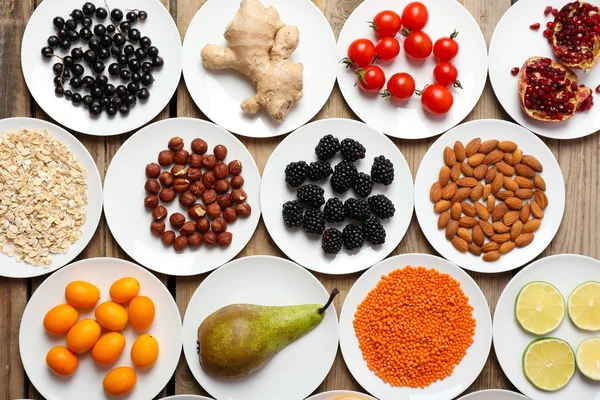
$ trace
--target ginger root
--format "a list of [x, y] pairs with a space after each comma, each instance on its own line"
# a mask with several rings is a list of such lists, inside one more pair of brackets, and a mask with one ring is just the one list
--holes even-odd
[[251, 114], [255, 114], [263, 107], [272, 118], [280, 122], [285, 118], [291, 106], [303, 98], [303, 65], [287, 59], [296, 50], [299, 40], [299, 32], [296, 26], [287, 26], [281, 21], [277, 10], [272, 7], [265, 8], [258, 0], [242, 0], [236, 15], [226, 28], [224, 36], [228, 44], [226, 48], [216, 45], [206, 45], [201, 52], [201, 57], [205, 66], [210, 69], [234, 69], [251, 79], [256, 89], [256, 94], [241, 103], [242, 111]]

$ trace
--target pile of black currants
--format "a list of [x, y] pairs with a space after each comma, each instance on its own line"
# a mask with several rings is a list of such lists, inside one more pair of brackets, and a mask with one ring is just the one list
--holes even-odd
[[[148, 14], [143, 10], [127, 10], [125, 15], [122, 10], [99, 7], [90, 2], [86, 2], [81, 9], [74, 9], [67, 20], [59, 16], [53, 18], [53, 24], [57, 31], [56, 35], [50, 36], [47, 41], [48, 46], [42, 48], [41, 52], [44, 57], [57, 57], [62, 61], [53, 65], [55, 93], [76, 105], [82, 104], [88, 107], [90, 115], [97, 116], [104, 111], [111, 117], [119, 112], [125, 116], [138, 101], [148, 100], [150, 93], [148, 87], [154, 83], [153, 70], [164, 66], [164, 61], [148, 36], [144, 36], [134, 26], [137, 22], [147, 20]], [[116, 86], [109, 82], [109, 77], [103, 73], [106, 69], [109, 75], [122, 79], [123, 84]], [[66, 51], [71, 50], [69, 55], [62, 57], [54, 53], [55, 47]], [[95, 76], [83, 76], [85, 72], [83, 63], [87, 63]], [[72, 47], [78, 41], [87, 42], [87, 49], [80, 47]], [[82, 87], [90, 93], [84, 96], [76, 91]], [[72, 90], [65, 88], [66, 79]], [[108, 18], [108, 24], [102, 23]]]

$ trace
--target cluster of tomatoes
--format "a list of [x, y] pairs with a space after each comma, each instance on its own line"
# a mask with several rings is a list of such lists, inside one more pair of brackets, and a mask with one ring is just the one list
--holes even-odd
[[[422, 31], [428, 22], [429, 16], [426, 6], [419, 2], [412, 2], [405, 7], [401, 16], [391, 10], [384, 10], [377, 14], [369, 24], [380, 39], [376, 44], [366, 38], [361, 38], [352, 42], [348, 48], [347, 55], [342, 61], [348, 67], [356, 68], [357, 84], [361, 90], [371, 93], [378, 93], [387, 100], [391, 98], [398, 101], [408, 100], [413, 94], [420, 96], [424, 109], [433, 114], [446, 114], [453, 106], [453, 95], [447, 86], [462, 87], [458, 79], [458, 69], [450, 62], [458, 54], [459, 46], [455, 39], [458, 33], [454, 32], [449, 36], [438, 39], [434, 44], [428, 34]], [[386, 83], [385, 73], [380, 67], [374, 64], [379, 61], [390, 61], [400, 54], [401, 45], [396, 36], [400, 31], [404, 36], [404, 51], [408, 57], [418, 60], [425, 60], [433, 53], [439, 62], [433, 70], [434, 84], [428, 85], [422, 90], [416, 90], [415, 80], [410, 74], [403, 72], [393, 74], [387, 81], [386, 89], [381, 92]]]

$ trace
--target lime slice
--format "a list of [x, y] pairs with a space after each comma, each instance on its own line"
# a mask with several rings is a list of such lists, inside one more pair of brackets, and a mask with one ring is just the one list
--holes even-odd
[[561, 294], [554, 286], [549, 283], [540, 281], [536, 281], [528, 284], [523, 287], [517, 296], [515, 304], [515, 315], [518, 322], [524, 330], [539, 335], [544, 335], [554, 330], [559, 326], [563, 319], [565, 314], [565, 309], [564, 300]]
[[592, 281], [588, 281], [576, 287], [570, 295], [568, 301], [568, 308], [569, 316], [574, 325], [581, 329], [591, 331], [596, 331], [600, 330], [600, 282]]
[[555, 391], [564, 387], [570, 380], [573, 376], [575, 371], [575, 357], [572, 349], [568, 343], [560, 339], [552, 338], [544, 338], [532, 342], [526, 349], [523, 355], [523, 370], [526, 377], [536, 388], [547, 391]]
[[594, 337], [582, 341], [577, 350], [576, 355], [576, 359], [577, 365], [582, 374], [591, 379], [596, 381], [600, 381], [600, 337]]

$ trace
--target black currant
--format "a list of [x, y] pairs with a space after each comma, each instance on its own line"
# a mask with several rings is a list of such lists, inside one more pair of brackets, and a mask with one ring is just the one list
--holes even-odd
[[138, 18], [143, 21], [143, 20], [147, 19], [148, 15], [147, 12], [143, 11], [139, 11], [138, 14]]
[[84, 74], [84, 67], [80, 64], [74, 64], [71, 68], [71, 72], [72, 72], [74, 76], [78, 77]]
[[81, 39], [85, 41], [89, 41], [93, 36], [93, 33], [89, 28], [85, 27], [79, 31], [79, 35]]
[[79, 9], [74, 9], [70, 15], [76, 21], [83, 19], [84, 15], [84, 13]]
[[141, 36], [141, 32], [137, 29], [133, 28], [134, 29], [129, 30], [128, 34], [128, 38], [133, 41], [137, 41], [139, 40]]
[[119, 107], [123, 104], [122, 98], [120, 97], [113, 97], [111, 102], [113, 106], [118, 108]]
[[96, 86], [92, 88], [91, 87], [90, 94], [92, 97], [93, 98], [98, 98], [102, 97], [103, 93], [103, 91], [100, 87]]
[[116, 56], [121, 55], [121, 53], [122, 51], [120, 47], [116, 46], [112, 46], [110, 49], [111, 54]]
[[119, 112], [124, 115], [125, 115], [129, 114], [130, 110], [128, 106], [126, 105], [121, 105], [119, 108]]
[[82, 22], [81, 22], [84, 27], [88, 27], [92, 26], [93, 22], [93, 21], [90, 17], [87, 17], [83, 18]]
[[106, 29], [108, 33], [114, 33], [116, 31], [116, 27], [113, 25], [111, 24], [107, 26]]
[[140, 73], [136, 72], [133, 72], [131, 76], [131, 81], [137, 83], [141, 81], [141, 77]]
[[134, 46], [130, 45], [126, 45], [123, 49], [123, 53], [129, 56], [134, 54], [135, 50]]
[[80, 77], [76, 76], [72, 78], [71, 77], [69, 84], [69, 85], [75, 89], [77, 89], [81, 87], [82, 86], [82, 82]]
[[63, 71], [63, 67], [62, 63], [55, 63], [52, 68], [53, 71], [56, 76], [60, 75]]
[[64, 88], [61, 86], [57, 86], [55, 89], [55, 94], [60, 95], [58, 96], [62, 96], [64, 93]]
[[101, 37], [100, 42], [102, 47], [107, 48], [111, 47], [113, 43], [112, 38], [110, 35], [105, 35]]
[[102, 24], [98, 24], [94, 26], [94, 34], [98, 36], [103, 36], [106, 32], [106, 27]]
[[108, 116], [112, 116], [116, 115], [117, 111], [117, 109], [115, 107], [109, 106], [107, 107], [106, 108], [106, 112]]
[[104, 96], [102, 97], [101, 97], [99, 102], [100, 106], [105, 107], [107, 107], [111, 105], [111, 101], [108, 97]]
[[65, 27], [68, 31], [72, 31], [76, 29], [77, 27], [77, 23], [76, 21], [72, 19], [68, 19], [65, 23]]
[[83, 6], [82, 9], [83, 13], [88, 16], [93, 15], [96, 10], [96, 8], [94, 4], [90, 2], [86, 2]]
[[82, 48], [73, 48], [71, 52], [71, 56], [75, 59], [77, 60], [82, 59], [83, 55], [83, 51]]
[[58, 36], [54, 35], [51, 35], [47, 40], [48, 45], [51, 47], [55, 47], [59, 45], [60, 44], [60, 40]]
[[135, 96], [130, 94], [127, 94], [123, 99], [124, 103], [128, 105], [133, 105], [135, 104], [137, 100]]
[[116, 89], [114, 85], [109, 83], [104, 88], [104, 94], [108, 96], [111, 96], [115, 94], [116, 90]]
[[96, 85], [102, 87], [104, 87], [108, 82], [108, 78], [106, 75], [102, 74], [101, 74], [96, 77]]
[[82, 100], [82, 96], [78, 93], [74, 93], [72, 96], [71, 100], [73, 104], [80, 104]]
[[123, 34], [119, 33], [118, 33], [113, 36], [113, 41], [115, 45], [119, 46], [123, 45], [126, 41], [126, 40]]
[[136, 13], [131, 11], [127, 13], [126, 16], [127, 21], [132, 22], [133, 22], [137, 21], [138, 17]]
[[53, 19], [53, 24], [55, 27], [60, 29], [63, 28], [65, 22], [63, 18], [59, 16], [58, 16]]
[[140, 100], [146, 100], [150, 97], [150, 93], [148, 89], [144, 88], [141, 88], [137, 95]]
[[60, 76], [55, 76], [53, 80], [54, 86], [61, 86], [61, 80]]
[[89, 108], [89, 113], [94, 116], [96, 116], [100, 115], [102, 110], [100, 106], [97, 104], [92, 104]]
[[122, 79], [126, 81], [130, 80], [131, 76], [131, 72], [128, 70], [122, 70], [120, 73], [121, 80]]
[[64, 95], [67, 100], [70, 100], [72, 96], [72, 91], [68, 90], [64, 90]]
[[108, 73], [113, 76], [118, 76], [120, 73], [121, 69], [118, 63], [113, 63], [109, 65], [108, 69]]
[[104, 63], [100, 61], [97, 61], [91, 64], [91, 66], [93, 71], [97, 73], [101, 73], [104, 71], [105, 67]]
[[152, 42], [150, 38], [147, 36], [143, 36], [145, 37], [141, 37], [138, 44], [144, 48], [148, 48], [150, 47]]
[[138, 60], [142, 60], [146, 58], [147, 56], [147, 51], [143, 48], [137, 48], [135, 52], [135, 56]]
[[121, 22], [119, 26], [121, 31], [126, 32], [130, 30], [131, 28], [131, 23], [127, 21], [123, 21], [125, 22]]
[[119, 55], [121, 56], [117, 56], [117, 63], [122, 66], [127, 65], [128, 61], [128, 57], [125, 55]]
[[100, 48], [102, 49], [98, 49], [96, 53], [97, 53], [97, 57], [102, 60], [106, 60], [106, 59], [110, 58], [110, 52], [109, 50], [105, 48]]
[[103, 20], [108, 16], [107, 10], [105, 8], [101, 7], [100, 7], [95, 10], [95, 15], [98, 19]]
[[148, 56], [152, 57], [153, 58], [159, 55], [159, 50], [157, 47], [153, 46], [152, 46], [148, 48], [147, 52]]
[[52, 53], [53, 55], [53, 49], [49, 46], [47, 46], [42, 48], [41, 52], [44, 57], [51, 57]]
[[152, 63], [154, 67], [162, 67], [164, 64], [164, 60], [162, 57], [158, 56], [153, 58]]
[[70, 56], [66, 56], [63, 58], [63, 62], [65, 66], [65, 67], [69, 68], [73, 66], [74, 65], [74, 61], [72, 57]]
[[94, 101], [92, 97], [88, 95], [87, 95], [82, 98], [82, 103], [86, 106], [90, 106], [92, 105]]
[[111, 11], [111, 18], [117, 22], [122, 20], [123, 18], [123, 13], [120, 9], [116, 8]]
[[83, 55], [83, 59], [87, 62], [95, 62], [97, 59], [97, 55], [95, 51], [93, 50], [87, 50]]
[[67, 39], [68, 35], [68, 31], [66, 29], [62, 28], [57, 31], [57, 36], [61, 39]]
[[99, 49], [101, 46], [99, 39], [93, 38], [89, 40], [89, 45], [90, 49], [95, 50]]
[[86, 88], [91, 88], [93, 87], [95, 83], [95, 79], [93, 77], [89, 76], [85, 76], [82, 80], [83, 86]]
[[153, 63], [148, 62], [144, 62], [141, 68], [144, 73], [150, 73], [152, 72], [154, 68], [152, 64]]
[[74, 42], [78, 40], [79, 40], [80, 36], [79, 36], [78, 32], [74, 31], [69, 31], [68, 34], [68, 39], [70, 42]]
[[131, 82], [130, 82], [127, 87], [129, 93], [132, 94], [136, 94], [140, 89], [139, 85], [137, 83]]
[[120, 85], [116, 88], [116, 92], [117, 96], [122, 97], [126, 96], [128, 93], [127, 89], [124, 85]]
[[128, 59], [128, 64], [129, 68], [132, 72], [136, 72], [140, 70], [141, 66], [141, 62], [134, 58], [133, 58], [129, 60]]
[[152, 75], [150, 74], [144, 74], [142, 77], [141, 82], [146, 86], [150, 86], [154, 81], [154, 79]]
[[71, 44], [71, 42], [67, 39], [63, 39], [60, 44], [60, 48], [66, 50], [68, 50], [70, 48]]

